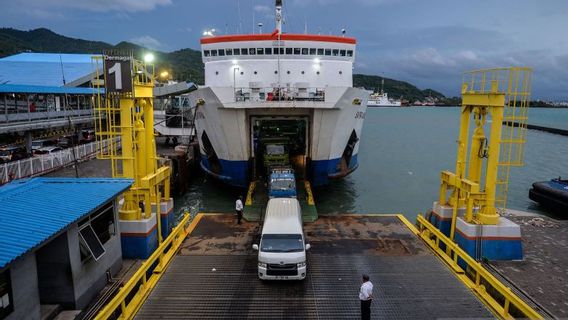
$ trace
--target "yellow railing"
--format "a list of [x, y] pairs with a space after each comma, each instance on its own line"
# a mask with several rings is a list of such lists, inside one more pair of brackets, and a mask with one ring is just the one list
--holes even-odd
[[[145, 262], [141, 266], [128, 282], [126, 282], [116, 295], [99, 313], [96, 317], [95, 320], [112, 319], [132, 319], [141, 307], [143, 303], [157, 283], [163, 274], [185, 238], [193, 230], [200, 220], [202, 215], [197, 215], [189, 224], [190, 218], [190, 214], [186, 213], [178, 226], [173, 229], [171, 233]], [[147, 275], [151, 272], [150, 276]]]
[[251, 181], [253, 182], [250, 182], [248, 190], [247, 195], [245, 202], [245, 205], [250, 206], [253, 204], [253, 200], [254, 192], [256, 185], [256, 181]]
[[310, 182], [306, 180], [305, 181], [305, 188], [307, 196], [307, 199], [308, 205], [313, 206], [315, 205], [315, 201], [313, 195]]
[[[448, 264], [451, 269], [463, 283], [475, 293], [499, 318], [504, 319], [524, 318], [533, 319], [543, 319], [543, 317], [521, 299], [502, 283], [498, 280], [478, 262], [470, 256], [423, 217], [420, 214], [417, 218], [418, 230], [415, 231], [443, 261]], [[440, 247], [441, 243], [445, 245], [447, 249], [443, 251]], [[466, 265], [466, 270], [460, 267]]]

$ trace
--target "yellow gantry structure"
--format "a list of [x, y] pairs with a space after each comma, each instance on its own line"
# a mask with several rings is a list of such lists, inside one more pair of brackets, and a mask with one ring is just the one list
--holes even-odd
[[462, 84], [462, 104], [457, 156], [455, 172], [442, 171], [439, 203], [453, 205], [453, 216], [450, 238], [453, 239], [458, 208], [465, 208], [465, 220], [470, 223], [487, 224], [497, 224], [499, 219], [497, 207], [505, 207], [510, 167], [523, 165], [523, 147], [526, 140], [526, 125], [528, 117], [528, 108], [530, 97], [530, 77], [533, 70], [523, 67], [484, 69], [465, 73]]
[[[121, 220], [134, 220], [149, 219], [152, 215], [152, 206], [156, 208], [156, 218], [158, 226], [158, 238], [161, 243], [162, 239], [160, 220], [160, 201], [170, 199], [170, 168], [166, 166], [158, 167], [158, 160], [156, 152], [154, 130], [153, 90], [154, 86], [154, 69], [152, 65], [134, 59], [132, 55], [117, 54], [112, 52], [92, 59], [102, 60], [104, 73], [97, 68], [95, 79], [104, 79], [105, 94], [103, 98], [100, 93], [95, 97], [96, 101], [96, 135], [98, 142], [107, 139], [112, 142], [107, 149], [98, 148], [98, 158], [111, 160], [113, 178], [129, 178], [135, 180], [132, 186], [124, 195], [124, 202], [119, 212]], [[94, 81], [95, 85], [103, 85], [102, 81]], [[96, 65], [101, 65], [99, 60]]]

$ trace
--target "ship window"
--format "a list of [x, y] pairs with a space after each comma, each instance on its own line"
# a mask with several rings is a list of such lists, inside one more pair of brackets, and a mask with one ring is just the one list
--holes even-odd
[[235, 55], [240, 55], [241, 54], [240, 49], [241, 48], [234, 48], [233, 50]]
[[339, 71], [340, 76], [342, 73], [342, 71]]
[[299, 48], [295, 48], [293, 49], [294, 51], [294, 55], [300, 55], [301, 51], [301, 49]]
[[10, 272], [7, 268], [7, 270], [0, 272], [0, 319], [4, 319], [10, 315], [13, 311], [13, 303], [11, 281]]
[[211, 56], [217, 56], [217, 50], [211, 50]]
[[348, 57], [352, 57], [353, 55], [353, 50], [347, 50], [347, 55]]
[[278, 71], [276, 70], [275, 69], [274, 74], [278, 74]]
[[210, 56], [210, 50], [204, 50], [204, 56], [206, 57]]
[[333, 49], [332, 54], [332, 56], [338, 56], [339, 54], [339, 50], [337, 49]]
[[256, 53], [256, 49], [254, 48], [250, 48], [249, 51], [249, 55], [255, 55]]
[[340, 56], [346, 56], [346, 50], [340, 50]]
[[320, 73], [320, 71], [317, 71], [316, 74], [319, 75]]
[[324, 55], [324, 49], [322, 48], [318, 48], [317, 51], [317, 55], [321, 55], [320, 56]]
[[255, 76], [257, 73], [257, 71], [254, 71]]
[[292, 73], [288, 70], [287, 73], [288, 74]]
[[263, 55], [264, 53], [264, 48], [257, 48], [256, 51], [258, 55]]
[[216, 71], [215, 74], [218, 75], [219, 73], [220, 72]]
[[232, 49], [225, 49], [226, 56], [227, 55], [232, 55]]
[[318, 51], [314, 48], [310, 48], [309, 50], [309, 54], [312, 55], [316, 55], [316, 51]]
[[326, 56], [330, 56], [331, 54], [331, 49], [325, 49], [325, 54]]
[[272, 48], [265, 48], [264, 51], [266, 55], [271, 55], [272, 53]]
[[284, 48], [282, 47], [280, 48], [279, 49], [279, 54], [283, 55], [284, 53]]
[[244, 75], [244, 72], [241, 71], [240, 74], [243, 75]]
[[302, 55], [308, 55], [309, 51], [309, 49], [307, 48], [302, 48]]
[[241, 51], [241, 55], [248, 55], [248, 49], [246, 48], [242, 48]]
[[219, 57], [220, 56], [224, 56], [225, 54], [225, 50], [223, 49], [219, 49], [218, 52]]
[[286, 54], [289, 55], [293, 53], [293, 49], [291, 48], [285, 48]]
[[301, 71], [301, 74], [305, 74], [305, 72], [303, 71]]

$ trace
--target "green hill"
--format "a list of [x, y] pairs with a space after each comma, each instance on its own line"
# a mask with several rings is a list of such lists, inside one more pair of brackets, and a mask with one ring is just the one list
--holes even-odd
[[[10, 28], [0, 28], [0, 57], [7, 56], [23, 52], [79, 53], [100, 53], [106, 50], [132, 50], [137, 57], [141, 59], [145, 52], [150, 51], [141, 46], [128, 42], [124, 41], [114, 45], [99, 41], [91, 41], [67, 37], [55, 33], [50, 30], [43, 28], [27, 31], [23, 31]], [[157, 70], [166, 69], [171, 71], [175, 80], [187, 80], [199, 83], [204, 83], [203, 68], [200, 51], [189, 49], [183, 49], [172, 52], [163, 52], [151, 50], [155, 55], [157, 63]]]
[[[132, 50], [137, 57], [141, 58], [148, 49], [132, 43], [124, 41], [114, 45], [99, 41], [91, 41], [67, 37], [55, 33], [50, 30], [43, 28], [27, 31], [23, 31], [10, 28], [0, 28], [0, 57], [11, 55], [23, 52], [83, 53], [100, 53], [105, 50], [115, 49], [120, 50]], [[171, 72], [175, 80], [192, 81], [200, 84], [204, 83], [204, 70], [200, 51], [189, 49], [183, 49], [171, 52], [163, 52], [152, 50], [155, 54], [158, 70], [166, 69]], [[407, 82], [385, 78], [384, 90], [393, 98], [403, 98], [410, 101], [423, 100], [428, 97], [444, 99], [442, 94], [431, 89], [422, 90]], [[353, 78], [355, 87], [363, 87], [369, 90], [375, 90], [380, 89], [382, 77], [371, 75], [355, 74]]]
[[[439, 92], [429, 89], [422, 90], [407, 82], [386, 78], [384, 78], [384, 91], [388, 93], [389, 97], [398, 99], [401, 98], [413, 102], [417, 100], [424, 101], [426, 98], [431, 97], [439, 100], [441, 99], [445, 99], [445, 96]], [[363, 87], [368, 90], [381, 91], [381, 82], [383, 78], [379, 76], [372, 75], [354, 74], [353, 81], [353, 87]]]

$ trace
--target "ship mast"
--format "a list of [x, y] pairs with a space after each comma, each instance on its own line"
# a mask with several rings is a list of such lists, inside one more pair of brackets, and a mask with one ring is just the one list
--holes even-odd
[[276, 8], [275, 11], [276, 29], [278, 33], [278, 35], [282, 34], [282, 0], [276, 0], [275, 4]]

